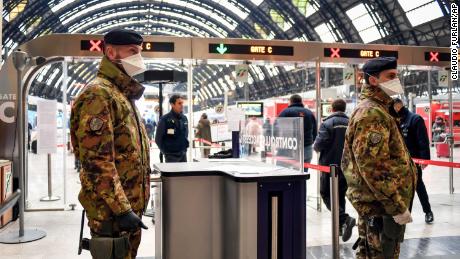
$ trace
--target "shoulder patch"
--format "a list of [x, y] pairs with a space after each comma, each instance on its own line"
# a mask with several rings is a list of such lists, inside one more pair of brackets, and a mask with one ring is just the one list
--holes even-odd
[[97, 117], [93, 117], [90, 121], [89, 126], [91, 131], [97, 131], [101, 130], [104, 124], [104, 122], [101, 118]]
[[375, 132], [371, 132], [369, 136], [370, 144], [376, 145], [380, 143], [383, 137], [381, 133]]

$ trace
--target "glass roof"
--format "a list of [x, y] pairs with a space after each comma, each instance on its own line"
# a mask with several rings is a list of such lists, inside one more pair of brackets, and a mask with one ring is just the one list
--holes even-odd
[[353, 24], [358, 31], [364, 43], [368, 43], [380, 39], [382, 36], [377, 28], [376, 24], [364, 4], [359, 4], [345, 12], [347, 13]]
[[335, 42], [336, 40], [336, 39], [332, 32], [326, 23], [323, 23], [315, 27], [315, 31], [316, 31], [323, 42]]
[[441, 8], [437, 0], [433, 0], [397, 0], [403, 9], [406, 13], [406, 15], [412, 26], [416, 26], [427, 22], [443, 16]]

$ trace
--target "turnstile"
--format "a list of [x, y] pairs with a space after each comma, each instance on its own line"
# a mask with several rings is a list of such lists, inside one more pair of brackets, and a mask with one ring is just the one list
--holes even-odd
[[155, 174], [161, 174], [161, 210], [156, 210], [156, 259], [245, 259], [306, 258], [306, 181], [310, 175], [288, 169], [252, 161], [241, 162], [224, 162], [175, 163], [155, 165]]

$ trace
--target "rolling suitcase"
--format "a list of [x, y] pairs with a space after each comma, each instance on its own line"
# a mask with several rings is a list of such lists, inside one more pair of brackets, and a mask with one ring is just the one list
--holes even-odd
[[437, 156], [438, 158], [443, 157], [449, 158], [450, 157], [450, 153], [449, 146], [447, 143], [438, 143], [437, 145], [436, 143], [436, 148]]

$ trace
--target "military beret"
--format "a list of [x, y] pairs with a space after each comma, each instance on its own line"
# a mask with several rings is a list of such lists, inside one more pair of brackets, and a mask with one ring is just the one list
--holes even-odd
[[141, 45], [143, 41], [143, 39], [141, 35], [135, 31], [123, 29], [117, 29], [119, 28], [112, 30], [104, 35], [104, 42], [105, 44], [118, 45], [130, 45], [134, 44], [137, 45]]
[[371, 75], [374, 75], [379, 73], [385, 70], [394, 69], [398, 68], [397, 67], [397, 59], [393, 57], [380, 57], [369, 60], [365, 63], [362, 69], [364, 73]]

